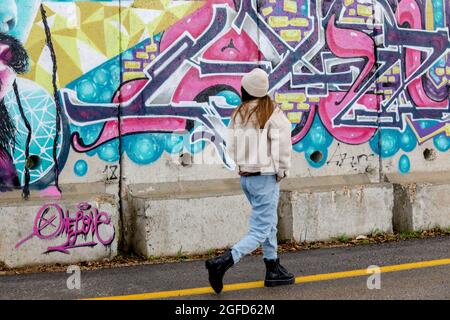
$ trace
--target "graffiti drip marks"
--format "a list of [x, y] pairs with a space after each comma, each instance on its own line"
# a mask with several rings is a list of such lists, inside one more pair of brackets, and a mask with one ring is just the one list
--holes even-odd
[[110, 246], [114, 240], [115, 236], [115, 229], [108, 213], [104, 212], [100, 212], [97, 208], [93, 208], [91, 204], [85, 202], [77, 205], [78, 210], [74, 216], [71, 216], [69, 210], [64, 211], [60, 205], [56, 204], [46, 204], [39, 210], [35, 218], [32, 233], [27, 237], [16, 244], [16, 249], [20, 248], [21, 246], [35, 237], [41, 240], [49, 241], [61, 238], [67, 239], [63, 244], [55, 246], [49, 246], [44, 253], [61, 252], [59, 253], [70, 254], [69, 250], [86, 247], [94, 247], [98, 244], [105, 246]]

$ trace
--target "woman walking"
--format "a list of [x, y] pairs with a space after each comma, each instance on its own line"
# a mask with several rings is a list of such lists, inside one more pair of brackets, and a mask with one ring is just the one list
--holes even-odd
[[287, 177], [291, 159], [291, 124], [281, 109], [275, 107], [272, 99], [268, 96], [269, 84], [268, 76], [262, 69], [255, 69], [243, 77], [242, 84], [242, 104], [236, 109], [231, 118], [228, 128], [227, 148], [230, 155], [234, 160], [239, 170], [241, 187], [252, 207], [252, 212], [249, 223], [250, 227], [246, 236], [221, 256], [206, 261], [206, 267], [209, 273], [209, 282], [216, 293], [220, 293], [223, 288], [223, 277], [226, 271], [235, 264], [244, 256], [252, 252], [262, 245], [266, 268], [265, 287], [271, 287], [281, 285], [293, 284], [295, 280], [294, 276], [281, 266], [277, 254], [277, 225], [278, 221], [277, 210], [279, 195], [279, 182]]

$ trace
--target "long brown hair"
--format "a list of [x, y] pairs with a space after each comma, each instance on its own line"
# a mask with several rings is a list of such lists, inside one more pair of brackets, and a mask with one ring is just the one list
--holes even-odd
[[[275, 106], [270, 96], [266, 95], [266, 96], [248, 101], [244, 102], [237, 108], [235, 110], [232, 116], [233, 121], [235, 121], [238, 114], [239, 114], [244, 124], [247, 124], [252, 115], [256, 113], [257, 124], [261, 130], [265, 125], [271, 116], [274, 111]], [[256, 107], [252, 108], [252, 109], [248, 106], [252, 104], [255, 100], [257, 103]]]

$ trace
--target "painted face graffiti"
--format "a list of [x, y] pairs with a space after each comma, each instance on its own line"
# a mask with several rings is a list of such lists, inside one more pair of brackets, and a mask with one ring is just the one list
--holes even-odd
[[[65, 237], [66, 241], [62, 244], [58, 246], [50, 246], [45, 253], [58, 252], [69, 254], [69, 250], [78, 248], [89, 247], [94, 247], [98, 244], [105, 246], [110, 246], [114, 240], [115, 236], [115, 229], [112, 224], [111, 217], [105, 212], [99, 212], [98, 208], [94, 208], [88, 203], [80, 203], [77, 207], [78, 211], [71, 218], [69, 210], [65, 211], [57, 204], [48, 204], [43, 206], [37, 213], [34, 223], [33, 232], [27, 237], [16, 244], [16, 249], [35, 237], [41, 240], [52, 240], [61, 237]], [[88, 236], [93, 240], [87, 241]], [[104, 234], [107, 234], [107, 238], [104, 238]]]
[[2, 4], [0, 7], [0, 32], [6, 33], [12, 30], [16, 26], [17, 22], [17, 6], [15, 2], [15, 0], [2, 0]]
[[16, 133], [14, 125], [4, 102], [5, 93], [10, 89], [14, 82], [16, 75], [26, 72], [28, 65], [28, 57], [26, 52], [21, 43], [12, 37], [0, 32], [0, 192], [6, 190], [19, 186], [19, 181], [11, 158], [10, 151], [14, 146]]

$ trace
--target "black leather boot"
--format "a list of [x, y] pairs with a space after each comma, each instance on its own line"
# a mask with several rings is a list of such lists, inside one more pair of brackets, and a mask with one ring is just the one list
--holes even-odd
[[266, 277], [264, 283], [265, 287], [272, 287], [276, 286], [294, 284], [295, 282], [295, 276], [287, 271], [284, 267], [280, 265], [279, 258], [275, 260], [270, 260], [264, 259], [266, 266]]
[[233, 256], [232, 258], [231, 250], [229, 250], [222, 255], [206, 261], [205, 264], [208, 270], [209, 274], [209, 281], [211, 286], [218, 295], [223, 289], [223, 278], [225, 273], [228, 269], [234, 265]]

